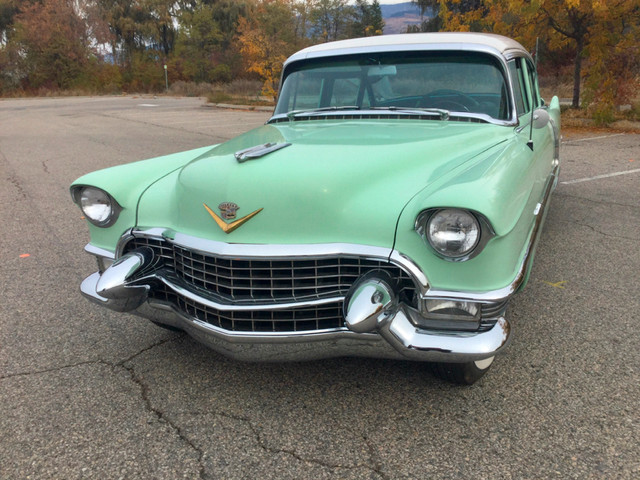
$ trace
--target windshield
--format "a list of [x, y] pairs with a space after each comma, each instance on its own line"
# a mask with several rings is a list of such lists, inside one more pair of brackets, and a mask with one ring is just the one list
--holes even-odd
[[485, 115], [500, 120], [508, 119], [510, 110], [504, 74], [498, 60], [489, 55], [472, 52], [390, 52], [326, 58], [296, 62], [287, 69], [275, 112], [276, 115], [302, 111], [325, 110], [394, 110], [433, 109]]

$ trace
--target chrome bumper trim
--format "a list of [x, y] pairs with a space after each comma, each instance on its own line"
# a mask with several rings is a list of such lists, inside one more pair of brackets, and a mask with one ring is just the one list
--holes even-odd
[[425, 356], [435, 353], [446, 356], [450, 355], [455, 358], [463, 358], [467, 361], [488, 358], [500, 352], [509, 343], [511, 326], [504, 317], [500, 317], [494, 326], [490, 330], [480, 333], [447, 333], [443, 332], [433, 333], [417, 328], [409, 319], [402, 307], [392, 319], [382, 326], [379, 331], [386, 340], [406, 357], [418, 360]]
[[100, 275], [98, 271], [82, 281], [81, 292], [89, 300], [116, 311], [127, 311], [159, 323], [182, 329], [195, 338], [218, 352], [239, 360], [254, 361], [297, 361], [347, 356], [405, 359], [422, 361], [465, 362], [492, 357], [508, 344], [510, 329], [509, 323], [501, 317], [493, 328], [482, 333], [459, 332], [433, 332], [420, 329], [412, 324], [402, 308], [382, 322], [374, 332], [356, 333], [346, 328], [298, 332], [236, 332], [228, 331], [187, 316], [166, 303], [151, 299], [141, 302], [139, 296], [128, 299], [105, 299], [95, 292]]
[[84, 248], [85, 252], [98, 257], [101, 257], [113, 260], [115, 259], [115, 253], [105, 249], [95, 246], [89, 243]]

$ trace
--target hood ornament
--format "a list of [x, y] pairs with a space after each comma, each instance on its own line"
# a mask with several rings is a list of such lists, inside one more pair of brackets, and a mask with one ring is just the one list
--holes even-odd
[[202, 203], [204, 207], [221, 229], [227, 234], [231, 233], [263, 210], [263, 207], [231, 223], [227, 223], [223, 218], [229, 220], [236, 218], [236, 213], [239, 208], [235, 203], [229, 202], [223, 202], [218, 207], [221, 213], [221, 216], [217, 215], [206, 203]]
[[252, 159], [259, 158], [270, 153], [289, 146], [291, 145], [291, 143], [284, 143], [267, 143], [255, 146], [235, 152], [234, 156], [239, 163], [242, 163], [248, 160]]

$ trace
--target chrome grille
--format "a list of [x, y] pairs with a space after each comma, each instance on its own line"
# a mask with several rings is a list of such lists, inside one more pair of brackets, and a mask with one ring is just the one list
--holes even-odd
[[150, 297], [170, 304], [177, 309], [190, 317], [225, 330], [240, 332], [294, 332], [336, 329], [345, 327], [342, 312], [342, 301], [320, 306], [290, 309], [220, 311], [199, 303], [174, 292], [165, 286], [160, 286], [150, 291]]
[[242, 332], [290, 332], [313, 331], [344, 328], [343, 307], [342, 299], [319, 305], [303, 305], [284, 309], [277, 307], [281, 304], [344, 297], [354, 282], [362, 275], [372, 270], [386, 270], [399, 283], [399, 296], [407, 303], [414, 302], [415, 286], [409, 275], [397, 266], [387, 262], [351, 256], [334, 256], [311, 259], [307, 258], [265, 259], [227, 258], [211, 253], [196, 252], [167, 240], [150, 237], [134, 237], [123, 247], [123, 254], [140, 247], [150, 247], [160, 261], [157, 266], [159, 275], [186, 288], [198, 296], [229, 305], [273, 305], [274, 308], [250, 310], [246, 309], [226, 311], [216, 309], [178, 293], [160, 281], [155, 282], [149, 293], [150, 298], [169, 304], [175, 309], [190, 317], [226, 330]]
[[409, 276], [398, 267], [387, 262], [354, 257], [335, 256], [315, 259], [298, 258], [282, 259], [234, 259], [222, 257], [209, 253], [205, 254], [196, 252], [167, 241], [144, 237], [131, 240], [124, 248], [124, 252], [143, 246], [151, 247], [163, 261], [163, 267], [169, 270], [190, 288], [206, 296], [229, 303], [250, 305], [255, 304], [294, 302], [344, 296], [355, 281], [366, 272], [373, 270], [386, 270], [399, 281], [401, 294], [405, 294], [410, 301], [413, 295], [414, 285]]

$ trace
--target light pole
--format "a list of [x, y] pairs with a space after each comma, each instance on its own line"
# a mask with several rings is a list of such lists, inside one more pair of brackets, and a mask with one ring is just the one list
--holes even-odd
[[164, 64], [165, 83], [165, 85], [167, 93], [168, 93], [168, 81], [167, 66], [168, 65]]

